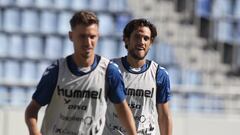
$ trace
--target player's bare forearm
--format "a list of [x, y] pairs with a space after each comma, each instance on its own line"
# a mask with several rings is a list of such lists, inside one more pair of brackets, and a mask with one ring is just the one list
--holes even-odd
[[40, 132], [39, 128], [38, 130], [37, 122], [38, 114], [40, 107], [41, 106], [37, 104], [36, 101], [32, 100], [34, 101], [31, 101], [31, 102], [26, 109], [25, 114], [25, 121], [29, 131], [29, 135], [43, 135]]
[[166, 104], [159, 104], [158, 107], [158, 121], [161, 135], [172, 135], [172, 117], [170, 111], [168, 107], [168, 103], [164, 103]]
[[121, 123], [125, 128], [127, 131], [128, 135], [137, 135], [135, 123], [132, 113], [129, 107], [128, 106], [126, 101], [125, 100], [121, 103], [117, 104], [115, 104], [116, 111], [119, 119]]
[[165, 117], [161, 117], [163, 118], [159, 118], [159, 122], [160, 130], [161, 135], [172, 135], [172, 122], [171, 118]]

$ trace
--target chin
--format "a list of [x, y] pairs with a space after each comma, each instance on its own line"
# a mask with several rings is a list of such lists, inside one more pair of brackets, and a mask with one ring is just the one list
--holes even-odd
[[140, 54], [142, 55], [136, 55], [137, 59], [141, 60], [145, 59], [146, 55], [144, 54]]
[[84, 54], [82, 56], [87, 59], [87, 58], [91, 58], [92, 54], [88, 53]]
[[145, 59], [145, 56], [139, 56], [136, 55], [132, 57], [137, 60], [141, 60]]
[[129, 51], [129, 55], [135, 59], [137, 60], [141, 60], [145, 59], [146, 54], [144, 53], [138, 53], [133, 51]]

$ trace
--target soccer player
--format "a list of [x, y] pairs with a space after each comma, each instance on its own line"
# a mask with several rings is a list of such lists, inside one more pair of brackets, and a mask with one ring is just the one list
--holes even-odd
[[[145, 19], [134, 19], [127, 24], [124, 29], [123, 34], [123, 40], [125, 43], [125, 47], [128, 52], [127, 56], [122, 57], [113, 59], [114, 62], [118, 65], [120, 70], [121, 70], [126, 88], [127, 100], [128, 104], [131, 109], [134, 116], [135, 121], [138, 134], [150, 135], [154, 135], [159, 134], [159, 129], [161, 134], [162, 135], [172, 135], [172, 119], [168, 103], [170, 99], [170, 86], [169, 77], [167, 71], [162, 67], [155, 62], [145, 58], [154, 40], [157, 35], [157, 31], [155, 26], [150, 22]], [[104, 134], [109, 135], [126, 134], [126, 129], [119, 124], [117, 113], [110, 102], [107, 111], [106, 126], [104, 130]]]
[[[136, 135], [136, 129], [131, 111], [126, 102], [126, 96], [124, 92], [125, 88], [119, 69], [107, 59], [95, 54], [94, 52], [99, 36], [99, 22], [97, 17], [93, 12], [87, 11], [81, 11], [74, 14], [70, 21], [71, 29], [69, 33], [69, 39], [73, 42], [74, 50], [73, 54], [56, 61], [46, 69], [38, 85], [31, 102], [26, 109], [25, 114], [25, 120], [29, 130], [29, 135], [102, 135], [103, 129], [105, 125], [105, 115], [107, 107], [107, 98], [114, 104], [118, 117], [125, 128], [126, 128], [129, 135]], [[43, 105], [47, 105], [42, 124], [41, 130], [38, 129], [37, 124], [38, 112]]]

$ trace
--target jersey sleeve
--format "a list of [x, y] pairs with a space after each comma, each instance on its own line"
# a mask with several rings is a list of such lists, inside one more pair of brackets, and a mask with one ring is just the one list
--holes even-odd
[[165, 71], [167, 70], [161, 67], [158, 67], [156, 78], [157, 86], [157, 92], [156, 103], [158, 104], [165, 103], [169, 101], [171, 96], [170, 87], [170, 81], [168, 73], [169, 72]]
[[33, 95], [32, 98], [42, 106], [43, 106], [50, 103], [53, 93], [57, 83], [58, 73], [59, 69], [59, 65], [57, 61], [56, 61], [49, 66], [47, 68], [43, 74], [41, 79], [36, 88], [36, 90]]
[[108, 86], [109, 88], [107, 94], [107, 95], [111, 102], [116, 103], [121, 103], [126, 97], [125, 86], [123, 80], [123, 78], [121, 74], [119, 69], [118, 69], [117, 65], [112, 62], [110, 62], [107, 69], [107, 82], [109, 86]]

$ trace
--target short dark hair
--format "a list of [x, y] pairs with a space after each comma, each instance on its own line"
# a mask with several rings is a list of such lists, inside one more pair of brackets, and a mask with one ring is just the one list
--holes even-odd
[[72, 16], [72, 17], [70, 21], [70, 24], [72, 29], [76, 26], [80, 24], [86, 25], [87, 26], [92, 24], [96, 24], [99, 25], [99, 21], [95, 13], [90, 11], [83, 11], [85, 10], [77, 12]]
[[[136, 29], [139, 27], [143, 27], [144, 26], [149, 28], [151, 32], [151, 38], [154, 42], [154, 40], [157, 35], [157, 33], [156, 26], [146, 19], [142, 18], [138, 19], [134, 19], [129, 22], [125, 27], [123, 31], [123, 41], [126, 38], [130, 38], [131, 33]], [[127, 48], [127, 45], [124, 46]]]

